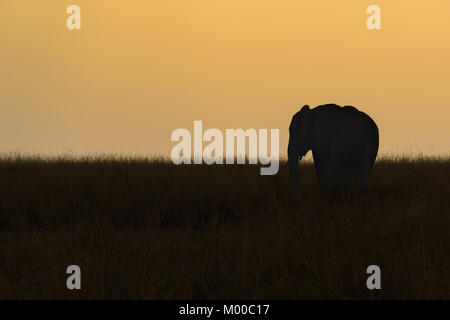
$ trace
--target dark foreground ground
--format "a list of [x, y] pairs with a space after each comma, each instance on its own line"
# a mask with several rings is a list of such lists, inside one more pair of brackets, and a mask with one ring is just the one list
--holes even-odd
[[[210, 299], [235, 298], [265, 299], [392, 298], [450, 298], [450, 160], [390, 159], [377, 161], [370, 182], [368, 195], [355, 199], [326, 199], [319, 194], [313, 164], [300, 165], [303, 188], [302, 200], [295, 202], [289, 190], [289, 177], [283, 163], [277, 176], [259, 176], [259, 166], [177, 166], [161, 161], [114, 159], [75, 161], [64, 159], [50, 161], [17, 159], [0, 160], [0, 298], [81, 298]], [[80, 265], [82, 272], [82, 291], [66, 289], [66, 267], [72, 264]], [[382, 290], [369, 291], [366, 287], [366, 267], [373, 264], [381, 266]]]

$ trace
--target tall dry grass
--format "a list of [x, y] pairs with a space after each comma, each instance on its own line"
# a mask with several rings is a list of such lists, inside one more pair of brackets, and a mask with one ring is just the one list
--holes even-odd
[[[38, 157], [4, 156], [0, 162], [0, 299], [71, 298], [220, 299], [230, 298], [287, 299], [354, 299], [450, 298], [450, 158], [382, 158], [376, 163], [369, 182], [369, 194], [356, 198], [325, 198], [320, 194], [312, 163], [304, 163], [299, 168], [303, 188], [301, 201], [295, 201], [290, 191], [290, 182], [285, 163], [281, 163], [279, 173], [274, 176], [259, 176], [259, 166], [249, 165], [208, 166], [204, 165], [175, 166], [161, 158], [152, 159], [101, 157], [75, 159], [68, 157], [50, 158]], [[80, 265], [82, 272], [82, 291], [69, 291], [66, 287], [66, 267], [72, 264]], [[366, 267], [373, 264], [380, 265], [382, 274], [382, 290], [369, 291], [366, 287]]]

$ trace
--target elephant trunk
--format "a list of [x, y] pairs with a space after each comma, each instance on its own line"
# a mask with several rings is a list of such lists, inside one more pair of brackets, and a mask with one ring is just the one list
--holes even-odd
[[289, 144], [288, 149], [288, 163], [290, 174], [290, 175], [292, 179], [294, 190], [296, 197], [300, 197], [300, 181], [298, 173], [299, 162], [302, 158], [298, 152], [291, 147], [291, 144]]

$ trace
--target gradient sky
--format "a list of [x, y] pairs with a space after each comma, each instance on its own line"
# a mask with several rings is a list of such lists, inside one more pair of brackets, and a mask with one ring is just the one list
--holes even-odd
[[[280, 128], [280, 155], [286, 152], [290, 118], [304, 103], [313, 106], [331, 102], [343, 105], [354, 105], [370, 115], [380, 127], [380, 153], [449, 153], [450, 84], [450, 0], [314, 0], [193, 0], [189, 1], [105, 0], [0, 0], [0, 152], [20, 151], [30, 153], [117, 153], [151, 155], [157, 153], [168, 155], [176, 143], [170, 141], [171, 132], [178, 127], [193, 130], [193, 120], [203, 120], [203, 128]], [[71, 4], [80, 5], [82, 12], [82, 30], [66, 30], [66, 8]], [[382, 31], [369, 31], [366, 26], [366, 8], [372, 4], [381, 6]]]

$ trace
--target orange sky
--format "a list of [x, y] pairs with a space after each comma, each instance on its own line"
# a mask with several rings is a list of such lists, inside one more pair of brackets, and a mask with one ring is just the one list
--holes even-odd
[[[421, 152], [432, 154], [449, 152], [450, 86], [450, 0], [314, 0], [226, 0], [154, 0], [59, 0], [0, 0], [0, 152], [65, 153], [87, 154], [100, 152], [150, 155], [158, 152], [168, 156], [175, 143], [170, 141], [171, 132], [178, 127], [193, 130], [193, 120], [202, 120], [204, 128], [280, 128], [280, 155], [286, 152], [290, 118], [300, 106], [333, 103], [356, 106], [372, 116], [380, 128], [380, 152]], [[82, 30], [70, 31], [66, 29], [66, 8], [71, 4], [80, 5], [82, 12]], [[381, 6], [382, 31], [369, 31], [366, 27], [366, 8], [372, 4]]]

